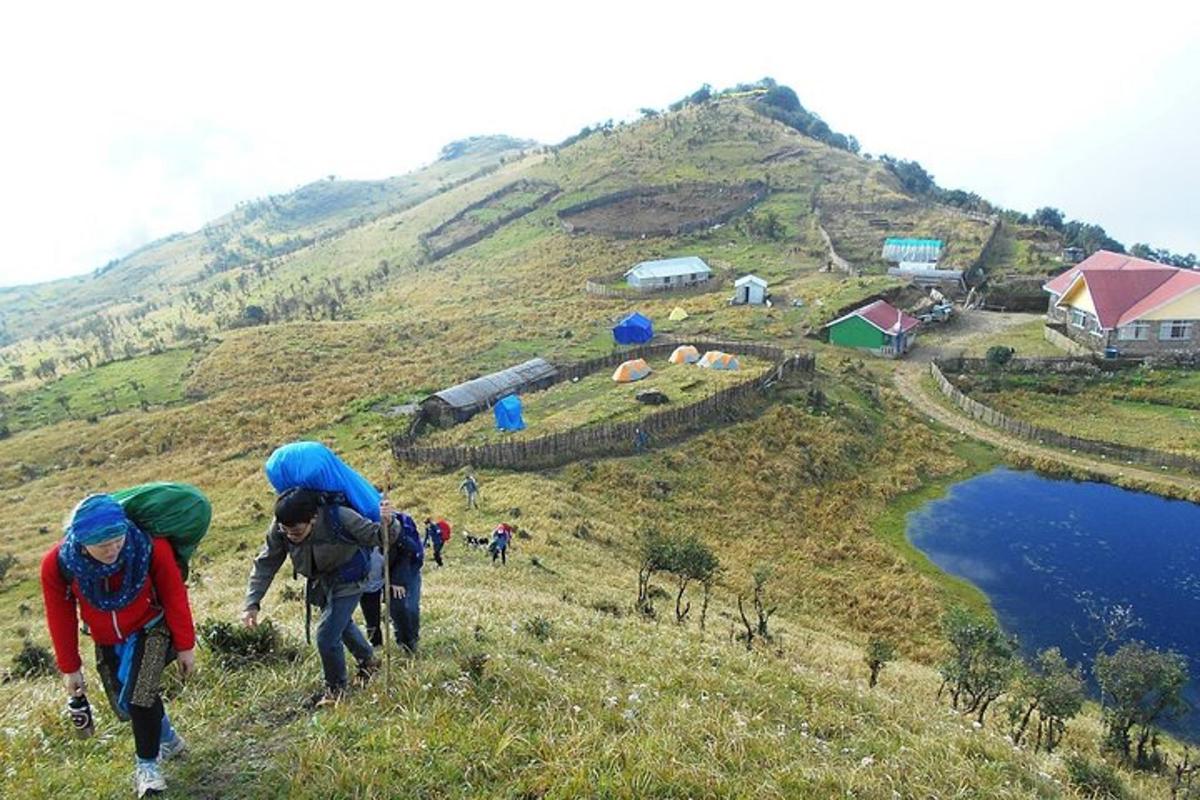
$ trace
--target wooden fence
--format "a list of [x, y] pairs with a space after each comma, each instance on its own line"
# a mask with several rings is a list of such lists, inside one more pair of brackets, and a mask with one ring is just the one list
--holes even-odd
[[[653, 413], [639, 420], [586, 426], [533, 439], [476, 446], [420, 447], [397, 439], [393, 441], [393, 454], [399, 460], [415, 464], [449, 468], [463, 466], [532, 469], [556, 466], [587, 457], [606, 457], [629, 454], [636, 451], [635, 436], [639, 426], [649, 435], [652, 444], [671, 440], [708, 426], [719, 412], [753, 396], [790, 373], [811, 374], [815, 368], [815, 356], [796, 354], [780, 358], [772, 369], [765, 374], [719, 391], [694, 404]], [[784, 352], [767, 345], [748, 345], [724, 343], [729, 351], [750, 354], [748, 350]], [[673, 343], [646, 346], [637, 350], [660, 352], [675, 347]], [[591, 362], [597, 370], [600, 358], [567, 369], [579, 368]], [[628, 351], [618, 355], [637, 358]]]
[[728, 285], [732, 288], [731, 274], [714, 270], [711, 277], [707, 281], [682, 285], [672, 285], [660, 284], [639, 288], [626, 285], [618, 286], [609, 285], [619, 276], [614, 276], [606, 283], [603, 278], [594, 280], [590, 279], [585, 282], [585, 291], [592, 295], [630, 299], [643, 298], [669, 292], [673, 295], [684, 296], [703, 294], [720, 291], [723, 286]]
[[937, 363], [930, 362], [930, 370], [941, 392], [972, 418], [991, 426], [1024, 439], [1055, 447], [1097, 455], [1107, 460], [1137, 463], [1171, 469], [1185, 470], [1200, 475], [1200, 460], [1182, 455], [1067, 435], [1055, 430], [1040, 427], [1008, 416], [967, 396], [951, 383], [942, 372]]
[[[631, 238], [649, 236], [676, 236], [711, 227], [723, 223], [744, 212], [765, 198], [771, 189], [764, 183], [753, 181], [748, 183], [729, 187], [711, 186], [707, 188], [732, 188], [748, 190], [749, 194], [745, 200], [729, 208], [712, 214], [706, 217], [626, 234], [610, 234]], [[571, 222], [569, 218], [589, 210], [637, 197], [651, 197], [698, 186], [697, 184], [676, 183], [667, 185], [649, 186], [637, 186], [581, 202], [559, 210], [557, 216], [567, 233], [587, 233], [589, 229], [577, 223]]]
[[[507, 224], [533, 211], [561, 192], [560, 188], [555, 184], [537, 181], [520, 180], [503, 187], [489, 194], [480, 200], [465, 207], [449, 219], [417, 238], [428, 261], [434, 261], [480, 241]], [[531, 203], [513, 209], [468, 235], [437, 248], [431, 243], [452, 226], [465, 218], [470, 212], [481, 209], [511, 193], [523, 190], [540, 190], [541, 194]]]
[[[1058, 374], [1108, 372], [1116, 372], [1138, 367], [1144, 362], [1142, 358], [1119, 358], [1107, 359], [1089, 354], [1082, 356], [1076, 355], [1045, 357], [1014, 357], [1004, 364], [1003, 373], [1039, 373]], [[995, 367], [988, 362], [986, 358], [960, 356], [937, 358], [934, 362], [941, 370], [954, 373], [987, 373], [995, 371]]]

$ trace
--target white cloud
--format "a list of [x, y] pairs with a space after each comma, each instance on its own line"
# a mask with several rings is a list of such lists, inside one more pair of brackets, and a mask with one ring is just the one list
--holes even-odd
[[959, 3], [853, 4], [826, 9], [770, 3], [615, 3], [578, 7], [556, 3], [457, 3], [418, 8], [365, 4], [217, 3], [184, 6], [158, 3], [22, 6], [10, 11], [0, 38], [0, 71], [14, 79], [4, 89], [7, 125], [0, 129], [0, 168], [7, 181], [0, 211], [8, 234], [0, 284], [87, 271], [146, 239], [196, 227], [242, 200], [282, 191], [325, 175], [372, 178], [401, 173], [429, 160], [451, 138], [498, 132], [553, 142], [598, 119], [629, 117], [639, 106], [663, 106], [706, 81], [720, 87], [769, 75], [794, 87], [806, 105], [862, 141], [866, 150], [917, 159], [946, 186], [970, 188], [997, 202], [1028, 210], [1045, 203], [1102, 225], [1128, 243], [1142, 239], [1179, 250], [1200, 250], [1194, 218], [1200, 174], [1189, 151], [1200, 113], [1200, 11], [1149, 1], [1116, 15], [1093, 4], [1011, 2], [1002, 8]]

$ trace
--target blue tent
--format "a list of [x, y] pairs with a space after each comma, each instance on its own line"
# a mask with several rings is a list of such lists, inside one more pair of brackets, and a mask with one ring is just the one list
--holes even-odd
[[295, 486], [314, 490], [343, 492], [352, 508], [364, 517], [376, 522], [380, 521], [379, 506], [381, 496], [371, 483], [341, 460], [337, 455], [321, 442], [301, 441], [284, 445], [275, 450], [266, 462], [264, 469], [269, 480], [276, 492], [282, 492]]
[[523, 430], [526, 426], [522, 418], [522, 406], [518, 395], [509, 395], [500, 399], [494, 407], [494, 412], [497, 429], [503, 431], [516, 431]]
[[651, 320], [635, 311], [623, 319], [613, 328], [613, 336], [618, 344], [639, 344], [647, 342], [653, 337], [653, 326]]

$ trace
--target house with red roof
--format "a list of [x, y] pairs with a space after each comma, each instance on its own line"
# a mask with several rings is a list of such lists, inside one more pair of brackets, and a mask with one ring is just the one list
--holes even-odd
[[914, 342], [919, 321], [882, 300], [877, 300], [828, 323], [825, 327], [831, 344], [870, 350], [875, 354], [887, 357], [898, 357], [907, 352]]
[[1047, 324], [1093, 352], [1137, 356], [1171, 353], [1200, 353], [1200, 272], [1170, 266], [1107, 251], [1099, 251], [1043, 285], [1049, 296]]

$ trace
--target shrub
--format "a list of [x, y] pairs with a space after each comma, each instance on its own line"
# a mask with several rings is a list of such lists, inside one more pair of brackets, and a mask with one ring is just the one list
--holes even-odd
[[623, 611], [619, 604], [611, 600], [598, 600], [591, 603], [591, 608], [595, 611], [617, 617], [623, 616]]
[[0, 557], [0, 583], [2, 583], [8, 574], [11, 568], [16, 564], [18, 559], [13, 554], [2, 554]]
[[865, 660], [870, 670], [869, 687], [874, 688], [877, 684], [878, 676], [884, 665], [895, 659], [896, 654], [895, 645], [890, 641], [877, 637], [870, 637], [865, 655]]
[[1002, 345], [995, 345], [988, 348], [985, 358], [989, 367], [997, 368], [1001, 368], [1009, 363], [1015, 352], [1013, 348]]
[[1102, 762], [1094, 763], [1079, 755], [1071, 755], [1065, 760], [1069, 781], [1084, 797], [1096, 800], [1124, 800], [1129, 796], [1120, 778], [1111, 766]]
[[458, 665], [461, 673], [469, 677], [472, 682], [476, 684], [481, 683], [485, 676], [487, 665], [490, 659], [489, 655], [485, 653], [476, 653], [461, 657], [458, 661]]
[[16, 678], [28, 679], [53, 675], [58, 671], [52, 655], [47, 648], [34, 642], [30, 638], [25, 637], [21, 650], [14, 656], [11, 669], [11, 675]]
[[228, 621], [208, 619], [197, 625], [197, 633], [213, 653], [222, 666], [228, 669], [238, 669], [260, 664], [291, 662], [299, 658], [300, 652], [269, 620], [252, 627], [236, 625]]
[[523, 627], [531, 636], [543, 642], [550, 638], [553, 632], [553, 623], [548, 619], [539, 615], [526, 620]]

